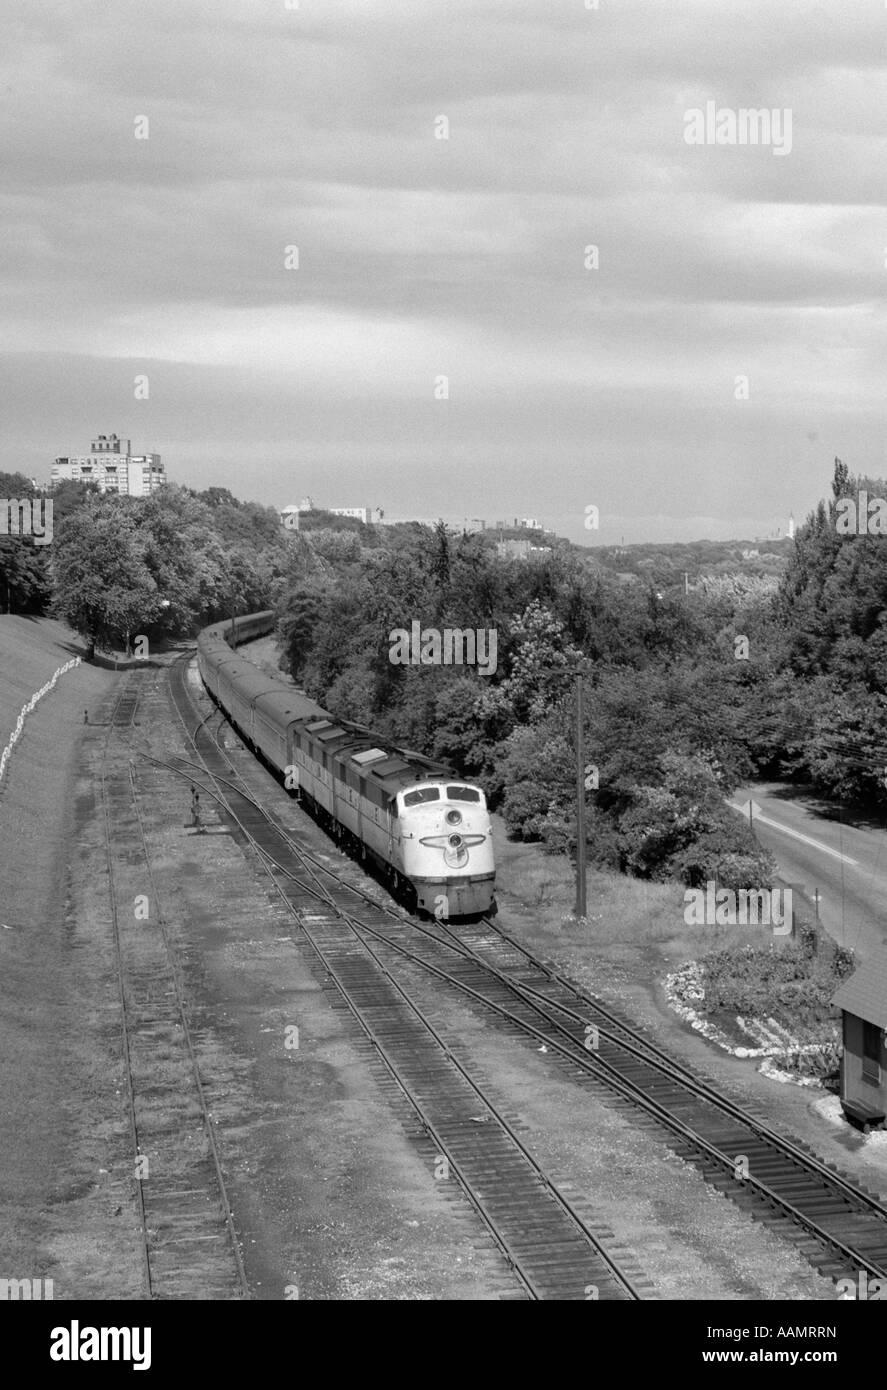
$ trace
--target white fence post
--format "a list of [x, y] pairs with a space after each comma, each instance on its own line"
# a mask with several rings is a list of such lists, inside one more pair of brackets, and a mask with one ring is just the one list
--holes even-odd
[[32, 695], [30, 699], [22, 708], [17, 720], [15, 728], [6, 745], [0, 753], [0, 787], [12, 754], [12, 749], [18, 741], [24, 728], [26, 717], [31, 713], [42, 698], [55, 686], [59, 676], [81, 664], [81, 657], [76, 657], [57, 669], [51, 679]]

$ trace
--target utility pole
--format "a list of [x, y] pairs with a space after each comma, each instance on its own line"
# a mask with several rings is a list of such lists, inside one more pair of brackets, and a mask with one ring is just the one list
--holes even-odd
[[587, 913], [586, 898], [586, 840], [584, 750], [583, 707], [583, 674], [580, 666], [576, 674], [576, 779], [577, 807], [576, 884], [576, 895], [575, 916], [579, 919], [584, 919]]
[[684, 588], [685, 596], [688, 595], [689, 591], [688, 572], [684, 571], [684, 579], [685, 583]]
[[229, 591], [230, 629], [230, 635], [229, 644], [236, 649], [237, 639], [236, 614], [238, 605], [243, 596], [235, 579]]

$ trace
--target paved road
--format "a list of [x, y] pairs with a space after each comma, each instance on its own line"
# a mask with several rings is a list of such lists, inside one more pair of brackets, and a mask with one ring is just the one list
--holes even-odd
[[880, 945], [887, 944], [887, 827], [852, 820], [848, 811], [840, 814], [812, 796], [800, 794], [793, 788], [772, 784], [741, 788], [730, 799], [732, 805], [743, 805], [751, 797], [761, 811], [754, 813], [754, 827], [759, 840], [775, 857], [785, 880], [801, 883], [811, 896], [817, 887], [820, 893], [820, 919], [833, 938], [858, 952], [863, 958]]

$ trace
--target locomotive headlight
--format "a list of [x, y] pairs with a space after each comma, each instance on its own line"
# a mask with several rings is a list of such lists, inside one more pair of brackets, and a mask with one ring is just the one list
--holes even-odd
[[449, 809], [446, 814], [446, 822], [452, 825], [457, 825], [461, 823], [462, 819], [461, 812], [456, 809]]
[[462, 847], [463, 841], [461, 834], [453, 834], [448, 837], [448, 844], [452, 849], [457, 850]]

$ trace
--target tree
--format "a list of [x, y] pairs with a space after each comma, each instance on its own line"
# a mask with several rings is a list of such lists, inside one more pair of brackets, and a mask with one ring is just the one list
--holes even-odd
[[489, 708], [485, 697], [489, 688], [487, 680], [460, 670], [443, 683], [435, 698], [430, 755], [466, 773], [478, 775], [489, 769], [490, 756], [495, 746], [508, 730], [498, 711]]
[[539, 720], [568, 685], [570, 669], [576, 665], [583, 654], [568, 641], [562, 622], [535, 598], [512, 624], [510, 638], [512, 655], [509, 675], [501, 683], [497, 692], [517, 724]]
[[318, 635], [324, 603], [322, 594], [304, 584], [287, 596], [282, 608], [282, 614], [278, 621], [277, 634], [281, 652], [281, 666], [289, 672], [295, 682], [301, 685], [315, 639]]
[[574, 784], [574, 758], [568, 738], [554, 719], [531, 726], [524, 725], [515, 729], [502, 744], [497, 762], [504, 793], [502, 812], [509, 832], [526, 840], [545, 839], [550, 827], [559, 827], [573, 817], [569, 810]]
[[319, 528], [307, 533], [305, 539], [311, 550], [317, 555], [333, 563], [339, 563], [358, 561], [361, 555], [361, 548], [359, 536], [352, 530], [336, 530], [329, 528]]
[[[47, 554], [48, 546], [38, 546], [32, 536], [19, 534], [0, 535], [0, 611], [11, 612], [40, 613], [44, 611], [49, 600], [51, 588]], [[3, 507], [14, 500], [39, 498], [38, 492], [24, 475], [0, 472], [0, 493]]]
[[0, 611], [20, 613], [40, 613], [44, 611], [49, 600], [51, 588], [44, 548], [37, 547], [32, 537], [17, 536], [0, 536]]
[[850, 494], [850, 476], [848, 466], [835, 456], [834, 463], [834, 473], [832, 483], [833, 497], [837, 500]]
[[109, 650], [118, 641], [129, 647], [130, 638], [162, 612], [162, 599], [145, 558], [147, 537], [139, 531], [135, 516], [114, 498], [91, 503], [62, 522], [54, 544], [55, 612], [87, 642], [90, 659], [98, 646]]
[[434, 525], [434, 541], [431, 567], [437, 593], [438, 617], [443, 615], [446, 605], [450, 581], [450, 552], [449, 535], [445, 522], [441, 519]]
[[214, 512], [182, 488], [168, 485], [145, 498], [122, 502], [138, 531], [145, 562], [164, 606], [157, 634], [181, 635], [189, 633], [225, 607], [224, 598], [234, 562], [213, 527]]

